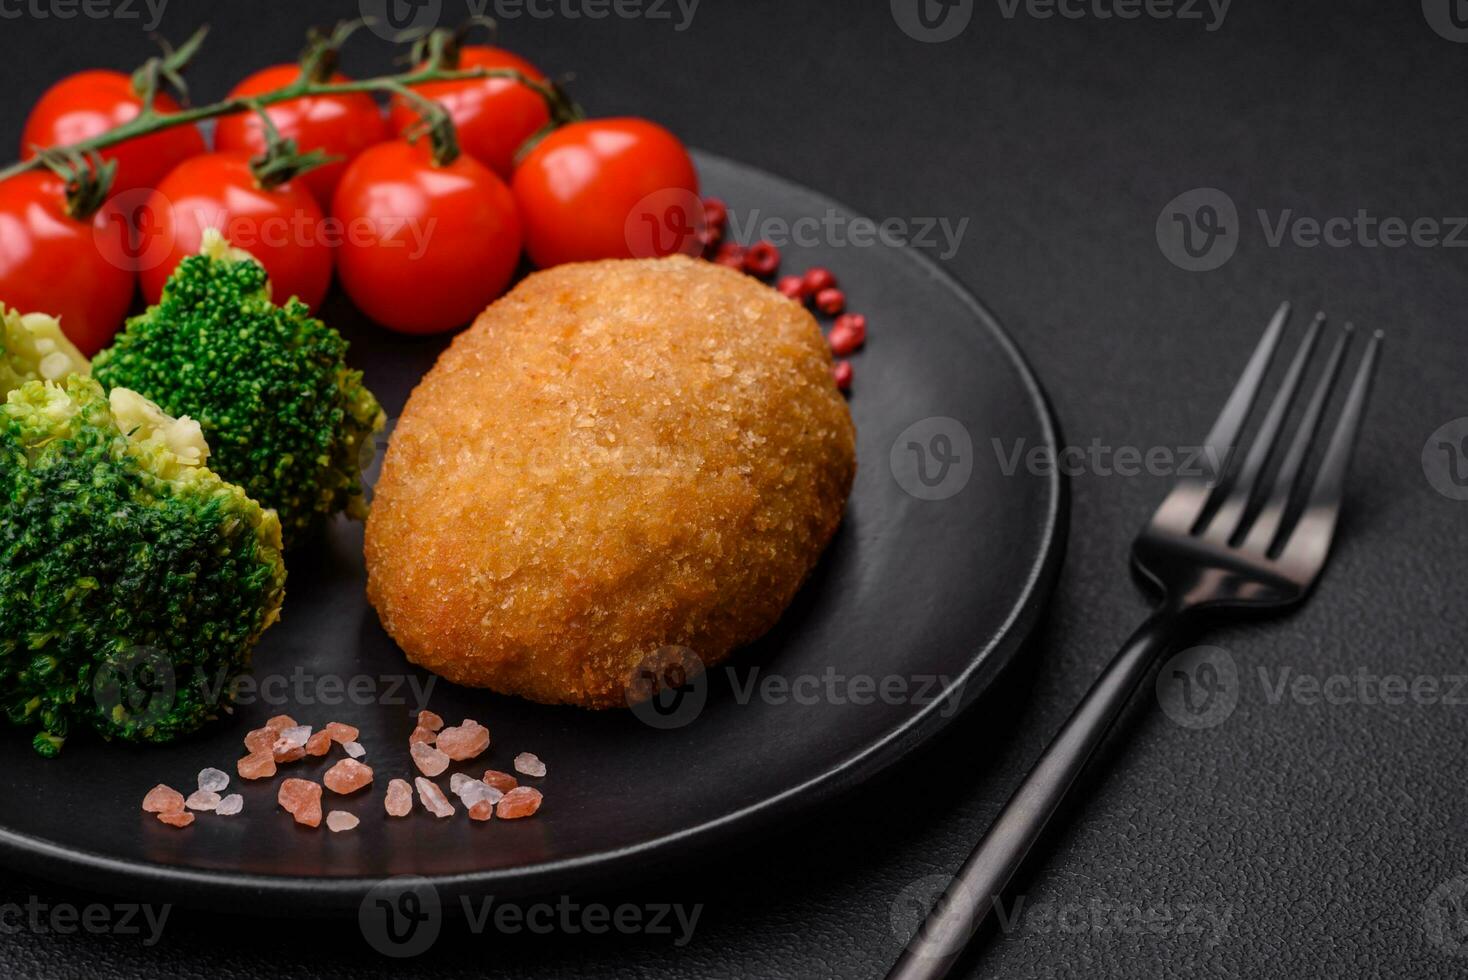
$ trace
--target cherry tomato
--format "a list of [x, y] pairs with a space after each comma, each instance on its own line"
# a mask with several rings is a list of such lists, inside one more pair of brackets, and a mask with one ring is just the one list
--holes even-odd
[[[90, 70], [71, 75], [52, 86], [34, 106], [24, 126], [21, 143], [22, 159], [35, 157], [35, 149], [77, 143], [135, 119], [143, 106], [128, 74], [107, 70]], [[118, 161], [118, 172], [112, 187], [113, 195], [154, 186], [183, 159], [205, 152], [205, 143], [197, 125], [183, 125], [126, 141], [100, 152], [104, 159]], [[154, 106], [161, 114], [178, 112], [179, 104], [165, 93], [158, 93]]]
[[205, 228], [216, 227], [236, 247], [252, 254], [265, 268], [270, 277], [274, 302], [282, 304], [293, 295], [315, 310], [326, 293], [331, 279], [333, 240], [322, 211], [312, 194], [296, 180], [271, 188], [262, 187], [252, 171], [248, 153], [212, 153], [187, 160], [167, 176], [133, 218], [141, 244], [153, 258], [140, 269], [144, 295], [149, 304], [158, 302], [166, 281], [181, 260], [199, 251]]
[[435, 165], [426, 139], [413, 144], [403, 141], [386, 142], [363, 152], [348, 170], [336, 192], [332, 214], [344, 232], [337, 258], [340, 281], [357, 307], [378, 323], [403, 333], [426, 334], [447, 331], [470, 321], [504, 291], [517, 265], [521, 244], [521, 226], [511, 191], [493, 172], [466, 154], [443, 167]]
[[573, 123], [553, 131], [529, 153], [515, 172], [512, 184], [525, 226], [527, 250], [534, 263], [543, 268], [570, 261], [683, 253], [696, 256], [701, 248], [696, 225], [704, 217], [695, 168], [685, 146], [667, 130], [651, 122], [633, 118], [614, 118]]
[[[425, 83], [414, 87], [415, 91], [445, 107], [455, 125], [462, 150], [497, 173], [502, 179], [509, 180], [514, 168], [514, 154], [525, 141], [548, 122], [550, 114], [544, 99], [531, 88], [507, 77]], [[510, 52], [492, 46], [466, 46], [459, 50], [458, 69], [515, 69], [538, 83], [546, 77], [526, 60]], [[392, 102], [390, 118], [393, 130], [400, 135], [421, 120], [410, 101], [396, 95]]]
[[134, 295], [137, 278], [121, 250], [110, 246], [112, 240], [120, 246], [128, 234], [124, 217], [113, 205], [106, 205], [86, 221], [74, 219], [66, 212], [66, 182], [49, 171], [24, 173], [0, 182], [0, 301], [22, 313], [39, 312], [59, 317], [64, 334], [88, 357], [107, 346], [123, 322]]
[[[329, 208], [336, 186], [350, 161], [366, 148], [389, 138], [388, 127], [376, 102], [365, 92], [339, 95], [306, 96], [267, 107], [266, 112], [281, 135], [295, 140], [301, 153], [319, 149], [340, 160], [309, 171], [298, 178], [315, 196], [324, 209]], [[257, 156], [266, 150], [264, 126], [256, 113], [248, 112], [220, 118], [215, 137], [216, 150], [245, 152]], [[296, 81], [300, 73], [299, 65], [270, 66], [244, 79], [230, 94], [231, 99], [254, 96], [278, 90]], [[331, 76], [331, 83], [346, 82], [348, 77], [338, 73]]]

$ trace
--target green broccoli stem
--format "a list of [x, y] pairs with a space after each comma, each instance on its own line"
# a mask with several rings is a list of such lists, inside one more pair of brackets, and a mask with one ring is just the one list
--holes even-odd
[[[304, 75], [289, 85], [275, 91], [245, 98], [232, 98], [208, 105], [183, 109], [176, 113], [160, 114], [150, 104], [134, 119], [89, 139], [53, 148], [57, 153], [83, 155], [108, 148], [128, 140], [176, 127], [249, 111], [302, 97], [358, 93], [407, 94], [421, 112], [431, 112], [433, 118], [427, 119], [430, 133], [452, 131], [452, 125], [442, 108], [412, 91], [412, 86], [430, 82], [499, 78], [513, 79], [536, 91], [546, 102], [553, 120], [562, 123], [581, 119], [581, 111], [558, 86], [537, 81], [514, 69], [486, 69], [444, 70], [433, 60], [423, 67], [404, 73], [336, 83], [317, 82]], [[46, 164], [38, 157], [0, 169], [0, 180], [40, 168]], [[458, 155], [456, 145], [451, 151], [435, 141], [435, 158], [442, 166]]]

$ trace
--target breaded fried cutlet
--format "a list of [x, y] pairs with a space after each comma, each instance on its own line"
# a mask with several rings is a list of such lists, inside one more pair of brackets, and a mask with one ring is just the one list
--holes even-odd
[[449, 348], [412, 394], [391, 439], [365, 533], [369, 599], [409, 659], [452, 681], [548, 702], [603, 708], [627, 704], [632, 673], [659, 648], [685, 647], [709, 667], [769, 630], [785, 610], [839, 526], [855, 473], [854, 428], [847, 405], [832, 381], [830, 354], [813, 317], [802, 305], [734, 269], [681, 257], [568, 264], [532, 275], [485, 311]]

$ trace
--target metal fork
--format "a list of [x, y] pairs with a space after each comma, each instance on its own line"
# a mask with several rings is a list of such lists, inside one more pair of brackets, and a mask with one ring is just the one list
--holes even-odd
[[1229, 461], [1215, 477], [1181, 477], [1136, 539], [1131, 553], [1134, 566], [1163, 596], [1155, 611], [1130, 637], [1064, 725], [935, 905], [891, 972], [887, 980], [938, 980], [945, 977], [980, 927], [1153, 663], [1190, 629], [1203, 610], [1280, 610], [1302, 602], [1321, 575], [1337, 525], [1346, 471], [1361, 424], [1383, 337], [1378, 330], [1368, 342], [1306, 493], [1302, 479], [1353, 335], [1349, 323], [1340, 331], [1266, 488], [1266, 477], [1284, 441], [1285, 424], [1313, 360], [1326, 318], [1318, 313], [1307, 330], [1241, 462], [1235, 452], [1283, 336], [1291, 309], [1287, 302], [1278, 309], [1205, 442], [1209, 459]]

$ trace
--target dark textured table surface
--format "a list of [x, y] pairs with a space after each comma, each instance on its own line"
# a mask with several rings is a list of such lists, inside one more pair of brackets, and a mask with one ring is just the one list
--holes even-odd
[[[933, 43], [905, 34], [887, 3], [702, 2], [691, 16], [590, 19], [597, 4], [501, 5], [502, 39], [554, 73], [575, 72], [575, 93], [594, 114], [650, 114], [698, 145], [812, 185], [876, 218], [946, 218], [962, 239], [927, 249], [995, 309], [1030, 357], [1053, 399], [1069, 443], [1090, 450], [1074, 481], [1069, 556], [1046, 624], [1016, 671], [940, 740], [879, 783], [773, 838], [614, 894], [574, 897], [579, 902], [700, 906], [694, 935], [477, 935], [453, 923], [421, 958], [389, 961], [365, 945], [354, 923], [293, 923], [172, 911], [156, 945], [134, 935], [40, 932], [4, 916], [0, 974], [22, 977], [544, 976], [549, 977], [880, 977], [900, 947], [893, 925], [929, 876], [953, 870], [1145, 606], [1125, 567], [1129, 537], [1167, 487], [1167, 476], [1112, 473], [1108, 450], [1189, 446], [1201, 438], [1273, 306], [1283, 297], [1388, 332], [1386, 357], [1352, 478], [1349, 518], [1323, 587], [1297, 615], [1213, 634], [1237, 668], [1237, 709], [1212, 728], [1184, 728], [1140, 696], [1078, 806], [1053, 830], [1007, 908], [1008, 927], [959, 973], [993, 977], [1450, 977], [1468, 972], [1468, 795], [1465, 786], [1468, 504], [1434, 488], [1422, 460], [1434, 430], [1468, 413], [1463, 165], [1468, 153], [1468, 44], [1453, 40], [1449, 3], [1236, 3], [1231, 6], [1074, 1], [1047, 18], [1048, 4], [977, 3], [958, 37]], [[0, 117], [0, 143], [15, 144], [25, 109], [53, 78], [87, 65], [134, 66], [150, 53], [143, 3], [95, 7], [141, 18], [59, 18], [69, 4], [0, 2], [0, 50], [8, 98]], [[158, 30], [177, 40], [207, 18], [217, 30], [192, 78], [197, 97], [216, 97], [255, 66], [292, 57], [305, 26], [356, 13], [355, 3], [165, 2]], [[1220, 190], [1238, 211], [1197, 272], [1178, 267], [1156, 235], [1174, 197], [1202, 187]], [[0, 904], [119, 902], [4, 874]], [[382, 44], [364, 44], [347, 59], [353, 72], [385, 68]], [[1310, 222], [1335, 219], [1331, 241], [1312, 240]]]

